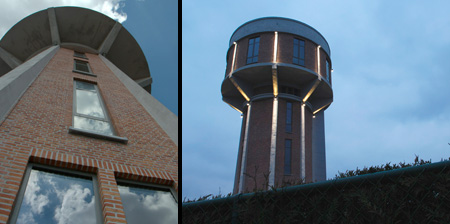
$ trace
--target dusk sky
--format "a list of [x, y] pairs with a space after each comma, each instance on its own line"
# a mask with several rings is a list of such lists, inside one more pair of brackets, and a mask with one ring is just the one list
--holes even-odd
[[226, 55], [231, 34], [243, 23], [260, 17], [277, 16], [299, 20], [315, 28], [325, 37], [331, 49], [334, 101], [325, 112], [325, 126], [327, 179], [333, 178], [338, 172], [387, 163], [413, 162], [415, 156], [435, 162], [450, 157], [450, 90], [448, 86], [450, 82], [449, 62], [450, 58], [450, 3], [446, 1], [361, 1], [357, 0], [339, 1], [326, 0], [310, 1], [289, 0], [280, 2], [263, 0], [255, 1], [211, 1], [194, 0], [182, 2], [182, 101], [183, 112], [182, 129], [182, 198], [197, 198], [205, 195], [232, 192], [236, 165], [241, 122], [240, 113], [223, 102], [220, 90], [225, 73]]
[[147, 60], [153, 81], [152, 88], [152, 95], [178, 117], [178, 10], [178, 0], [166, 0], [162, 1], [156, 0], [40, 0], [36, 1], [22, 0], [11, 1], [9, 0], [0, 0], [2, 6], [0, 9], [0, 38], [13, 26], [22, 19], [33, 13], [52, 7], [65, 6], [75, 6], [87, 8], [100, 12], [120, 22], [136, 40], [142, 49]]

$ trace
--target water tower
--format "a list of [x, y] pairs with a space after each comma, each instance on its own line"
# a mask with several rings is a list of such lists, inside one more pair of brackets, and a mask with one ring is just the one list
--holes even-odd
[[280, 186], [284, 183], [291, 183], [303, 180], [307, 182], [326, 180], [324, 112], [333, 101], [333, 94], [331, 82], [331, 70], [330, 48], [324, 37], [316, 30], [307, 24], [291, 19], [276, 17], [266, 17], [250, 21], [240, 26], [231, 37], [227, 54], [227, 64], [225, 76], [221, 89], [223, 100], [242, 114], [242, 124], [233, 194], [251, 191], [255, 188], [260, 189], [267, 189], [271, 186]]

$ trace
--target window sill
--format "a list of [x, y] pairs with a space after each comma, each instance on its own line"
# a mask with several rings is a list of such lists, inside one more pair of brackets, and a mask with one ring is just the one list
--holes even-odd
[[96, 77], [98, 76], [92, 73], [84, 72], [85, 71], [75, 70], [74, 68], [73, 72], [82, 74], [91, 76]]
[[70, 128], [69, 126], [69, 133], [73, 134], [77, 134], [95, 138], [102, 139], [119, 142], [122, 143], [127, 144], [128, 140], [127, 138], [123, 137], [107, 135], [91, 131], [75, 128], [71, 126]]

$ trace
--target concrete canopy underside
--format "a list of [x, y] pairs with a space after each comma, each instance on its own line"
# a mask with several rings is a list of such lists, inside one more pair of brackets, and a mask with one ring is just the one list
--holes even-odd
[[88, 9], [76, 7], [58, 7], [56, 8], [51, 8], [37, 12], [25, 18], [12, 27], [4, 36], [0, 42], [0, 77], [39, 53], [50, 47], [55, 45], [87, 53], [102, 54], [133, 80], [137, 82], [150, 93], [151, 91], [151, 77], [147, 61], [142, 50], [136, 41], [132, 36], [121, 24], [106, 16], [98, 12]]

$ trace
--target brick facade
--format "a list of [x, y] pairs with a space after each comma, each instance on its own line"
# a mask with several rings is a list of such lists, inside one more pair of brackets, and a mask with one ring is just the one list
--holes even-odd
[[[176, 145], [167, 135], [136, 99], [103, 62], [98, 55], [86, 54], [91, 68], [96, 77], [73, 73], [73, 50], [61, 48], [22, 96], [19, 101], [0, 126], [0, 223], [6, 223], [11, 212], [28, 163], [35, 163], [92, 173], [96, 174], [99, 184], [103, 218], [105, 223], [126, 223], [123, 208], [117, 186], [116, 178], [168, 186], [178, 192], [178, 149]], [[72, 124], [73, 98], [74, 80], [83, 80], [97, 84], [112, 124], [118, 136], [128, 138], [127, 144], [68, 133], [68, 129]]]

